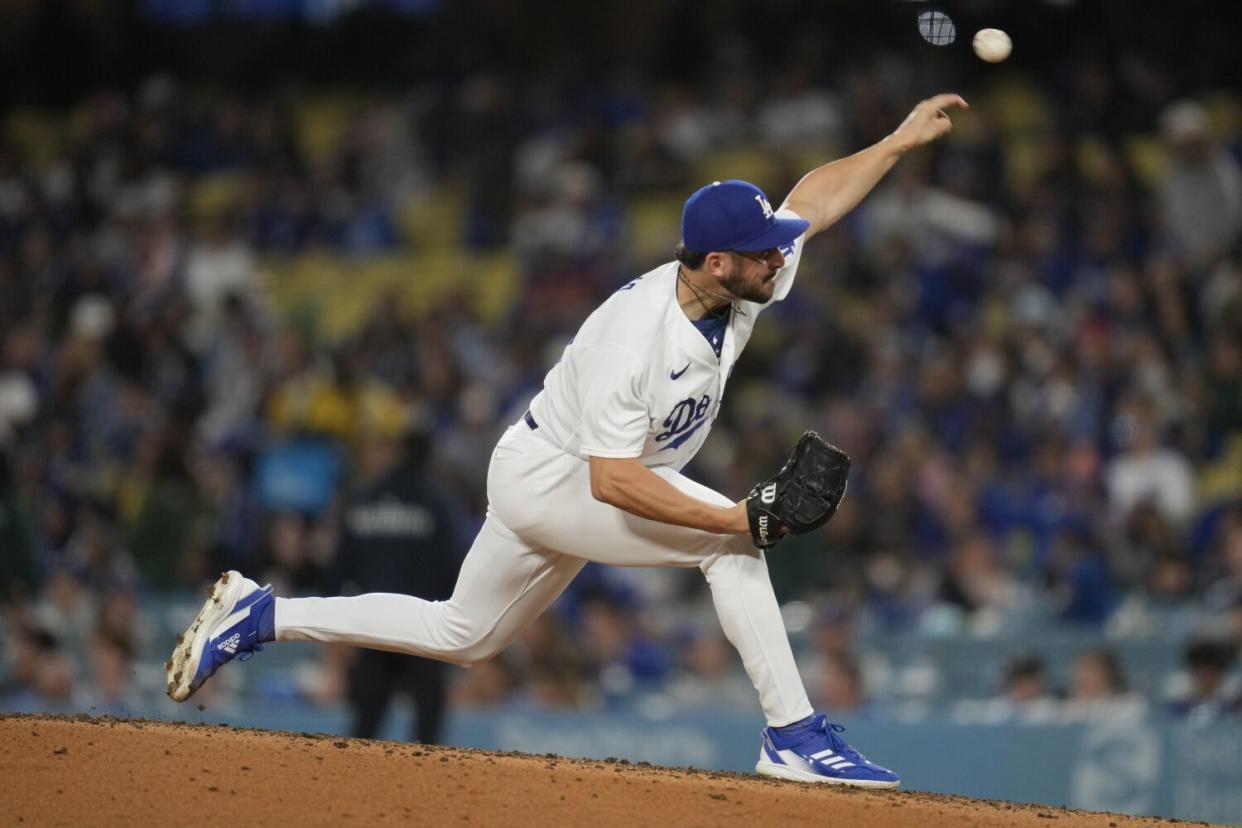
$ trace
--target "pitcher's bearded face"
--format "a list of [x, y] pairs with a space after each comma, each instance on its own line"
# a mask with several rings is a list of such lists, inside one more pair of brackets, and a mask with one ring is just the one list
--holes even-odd
[[771, 299], [775, 289], [774, 280], [776, 273], [786, 262], [778, 247], [766, 251], [744, 252], [734, 251], [730, 257], [731, 265], [728, 273], [721, 277], [721, 286], [733, 296], [742, 300], [763, 304]]

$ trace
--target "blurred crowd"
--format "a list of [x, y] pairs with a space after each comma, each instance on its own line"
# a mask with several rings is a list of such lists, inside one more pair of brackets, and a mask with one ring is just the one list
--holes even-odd
[[[424, 469], [475, 525], [482, 519], [486, 462], [499, 431], [518, 418], [566, 341], [594, 305], [638, 273], [671, 258], [677, 214], [669, 214], [667, 250], [638, 225], [636, 204], [681, 199], [703, 182], [703, 157], [743, 159], [775, 202], [812, 164], [881, 139], [920, 97], [956, 83], [953, 73], [886, 56], [821, 75], [798, 56], [774, 62], [739, 38], [704, 56], [703, 81], [660, 82], [626, 74], [588, 89], [564, 79], [477, 75], [418, 86], [401, 95], [355, 94], [347, 124], [324, 140], [285, 97], [222, 93], [157, 74], [135, 88], [94, 94], [65, 111], [55, 134], [32, 133], [10, 112], [0, 159], [0, 597], [7, 642], [0, 698], [97, 699], [101, 709], [124, 709], [130, 664], [166, 650], [141, 617], [144, 597], [196, 590], [221, 569], [237, 568], [289, 595], [318, 594], [338, 557], [342, 507], [370, 438], [421, 433], [432, 447]], [[1133, 694], [1108, 648], [1083, 654], [1066, 685], [1054, 687], [1037, 652], [1014, 659], [983, 717], [1083, 709], [1125, 696], [1184, 715], [1242, 715], [1237, 655], [1242, 639], [1242, 108], [1237, 94], [1190, 97], [1153, 64], [1117, 71], [1089, 60], [1067, 60], [1062, 73], [961, 90], [974, 105], [945, 144], [904, 160], [858, 210], [807, 247], [792, 298], [768, 312], [730, 382], [729, 399], [690, 475], [736, 498], [780, 463], [801, 430], [814, 427], [853, 456], [855, 475], [843, 508], [823, 532], [785, 542], [768, 557], [781, 601], [810, 606], [806, 657], [814, 697], [827, 709], [861, 710], [891, 690], [869, 674], [856, 642], [866, 633], [1021, 637], [1062, 624], [1099, 633], [1102, 640], [1162, 637], [1185, 658], [1159, 698]], [[623, 700], [653, 687], [673, 702], [730, 697], [751, 706], [753, 693], [711, 620], [709, 601], [697, 572], [588, 570], [562, 601], [505, 655], [458, 678], [457, 703], [572, 706]], [[456, 192], [453, 238], [463, 256], [512, 256], [519, 290], [498, 319], [484, 319], [453, 288], [416, 313], [378, 294], [359, 325], [332, 339], [274, 297], [266, 263], [323, 254], [357, 262], [425, 245], [424, 228], [403, 221], [402, 205], [432, 202]], [[409, 272], [409, 280], [453, 280], [458, 273]], [[750, 169], [720, 168], [706, 175], [748, 177]], [[843, 617], [850, 635], [819, 634]]]

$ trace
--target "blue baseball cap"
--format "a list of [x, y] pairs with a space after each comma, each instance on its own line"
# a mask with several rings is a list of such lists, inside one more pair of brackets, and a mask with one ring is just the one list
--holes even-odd
[[714, 251], [758, 251], [786, 245], [803, 234], [809, 226], [809, 222], [801, 219], [777, 218], [764, 193], [753, 184], [739, 179], [714, 182], [698, 190], [685, 203], [682, 219], [682, 241], [687, 248], [702, 253]]

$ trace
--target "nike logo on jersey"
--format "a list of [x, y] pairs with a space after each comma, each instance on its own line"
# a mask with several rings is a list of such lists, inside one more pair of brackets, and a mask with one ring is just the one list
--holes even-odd
[[690, 363], [687, 363], [685, 367], [679, 371], [672, 371], [670, 374], [670, 379], [675, 380], [679, 379], [687, 371], [690, 366]]

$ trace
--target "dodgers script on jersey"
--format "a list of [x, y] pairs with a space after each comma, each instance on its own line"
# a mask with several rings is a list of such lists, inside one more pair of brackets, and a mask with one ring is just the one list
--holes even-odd
[[[637, 458], [648, 467], [665, 466], [680, 470], [701, 447], [718, 413], [724, 388], [734, 365], [750, 337], [759, 312], [767, 305], [739, 301], [730, 315], [719, 357], [677, 303], [677, 262], [669, 262], [622, 287], [590, 315], [545, 379], [544, 387], [529, 406], [541, 435], [577, 457]], [[776, 273], [774, 295], [768, 304], [784, 299], [791, 288], [802, 251], [804, 236], [782, 249], [786, 264]], [[790, 210], [778, 212], [781, 218], [799, 218]]]

